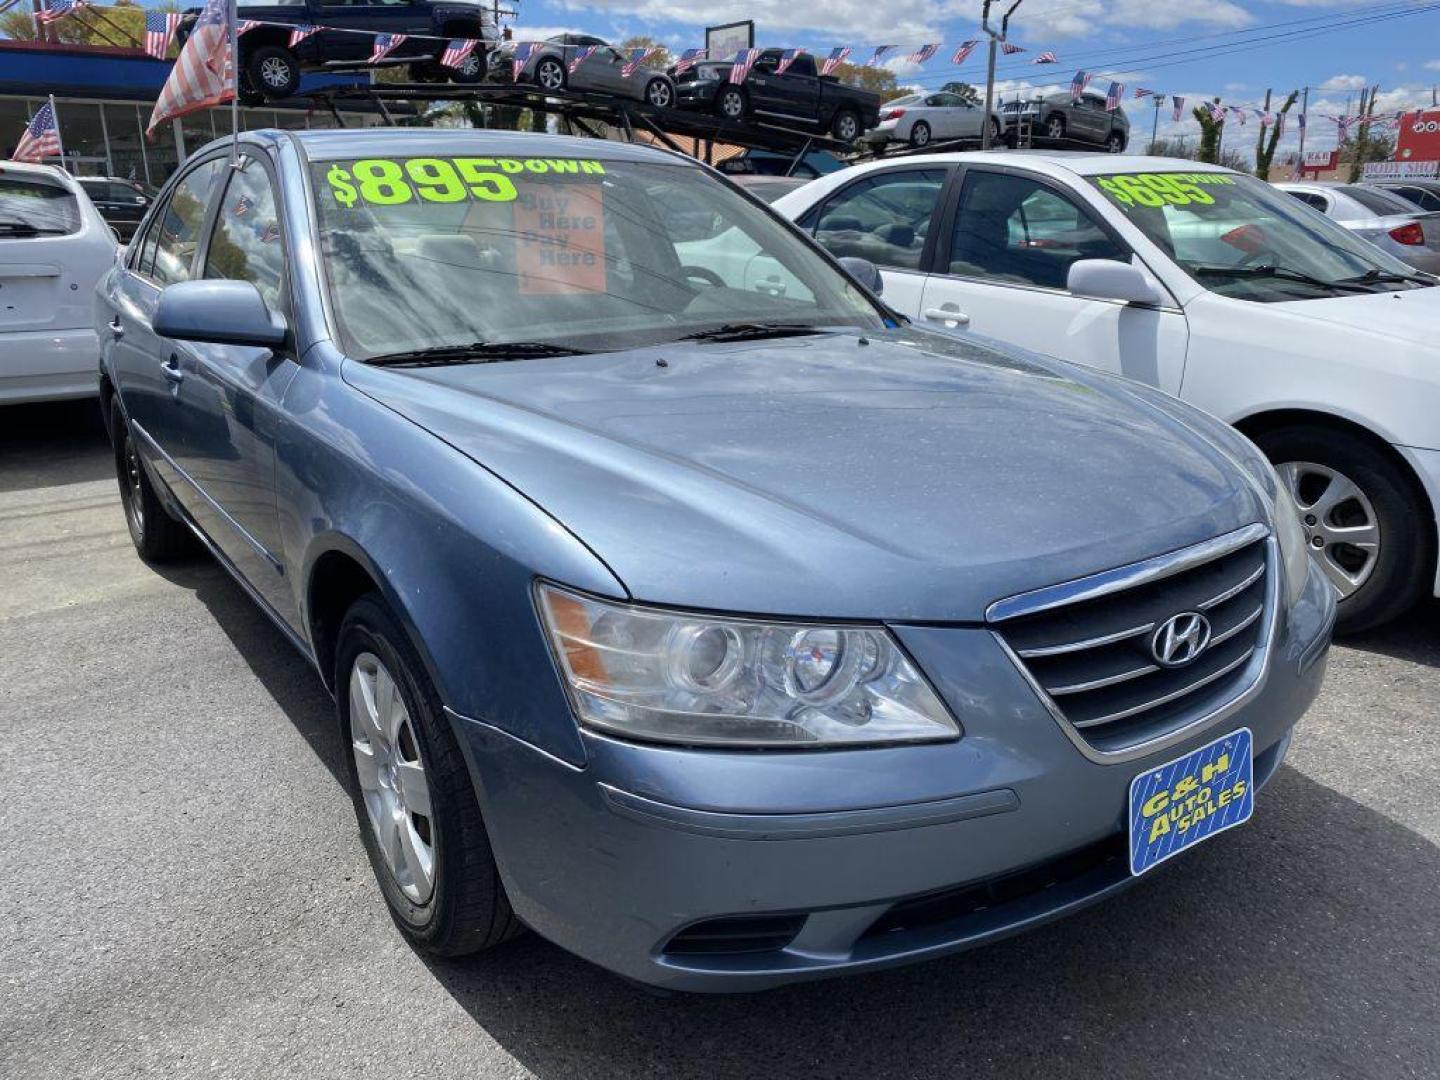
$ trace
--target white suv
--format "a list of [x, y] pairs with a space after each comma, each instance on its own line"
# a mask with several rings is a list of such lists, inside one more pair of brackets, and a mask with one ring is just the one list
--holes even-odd
[[117, 245], [114, 234], [75, 180], [64, 171], [50, 166], [0, 161], [0, 404], [80, 397], [98, 393], [98, 343], [92, 323], [96, 282], [115, 260]]
[[[836, 255], [864, 258], [882, 267], [886, 301], [928, 326], [992, 337], [1149, 383], [1224, 418], [1252, 438], [1280, 469], [1294, 493], [1313, 553], [1339, 593], [1341, 628], [1354, 631], [1394, 617], [1426, 592], [1440, 593], [1436, 548], [1440, 467], [1440, 281], [1388, 255], [1262, 181], [1221, 168], [1177, 159], [1082, 153], [961, 153], [889, 159], [823, 177], [776, 200], [774, 209], [794, 219]], [[1063, 428], [1063, 416], [1035, 419]]]

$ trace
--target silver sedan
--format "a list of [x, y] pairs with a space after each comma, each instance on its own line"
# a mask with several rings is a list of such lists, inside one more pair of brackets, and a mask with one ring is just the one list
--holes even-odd
[[1422, 271], [1440, 274], [1440, 213], [1423, 211], [1398, 195], [1369, 185], [1310, 182], [1283, 182], [1276, 186], [1318, 210], [1387, 252]]
[[[880, 109], [878, 125], [863, 136], [866, 141], [882, 143], [897, 141], [916, 147], [928, 146], [931, 142], [958, 139], [981, 139], [985, 114], [983, 106], [970, 104], [958, 94], [942, 91], [933, 93], [909, 95], [884, 103]], [[993, 109], [990, 114], [992, 137], [998, 144], [1001, 127], [999, 115]]]
[[[641, 66], [628, 74], [624, 71], [628, 58], [616, 48], [595, 37], [575, 34], [560, 34], [536, 44], [513, 81], [536, 84], [546, 91], [557, 92], [566, 89], [603, 93], [641, 100], [656, 107], [667, 108], [674, 103], [674, 87], [669, 75]], [[509, 43], [491, 53], [491, 78], [511, 79], [518, 43]], [[586, 49], [592, 49], [578, 64], [574, 63]]]

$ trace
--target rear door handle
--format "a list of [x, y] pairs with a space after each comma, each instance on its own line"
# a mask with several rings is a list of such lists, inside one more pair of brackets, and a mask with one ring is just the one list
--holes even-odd
[[970, 322], [970, 316], [957, 308], [945, 307], [934, 307], [924, 309], [923, 314], [926, 320], [952, 322], [960, 326], [967, 326]]
[[171, 354], [169, 358], [161, 364], [161, 370], [164, 377], [169, 381], [177, 385], [183, 381], [184, 373], [180, 368], [177, 354]]

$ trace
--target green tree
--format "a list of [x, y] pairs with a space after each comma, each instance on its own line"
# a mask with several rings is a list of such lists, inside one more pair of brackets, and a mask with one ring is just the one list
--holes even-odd
[[631, 50], [639, 48], [651, 48], [656, 50], [640, 64], [644, 68], [663, 71], [675, 62], [669, 50], [654, 38], [646, 35], [636, 35], [627, 38], [615, 47], [628, 59]]
[[[49, 25], [56, 38], [62, 43], [127, 47], [142, 47], [144, 39], [144, 8], [133, 0], [115, 0], [113, 6], [84, 8]], [[35, 40], [39, 36], [32, 11], [27, 4], [0, 14], [0, 35], [17, 40]], [[174, 0], [158, 6], [158, 10], [176, 11], [181, 9]]]
[[887, 68], [877, 66], [872, 67], [843, 63], [835, 68], [833, 74], [844, 84], [878, 94], [883, 102], [902, 96], [909, 91], [899, 87], [895, 73]]
[[945, 84], [941, 87], [942, 91], [955, 94], [963, 99], [965, 103], [972, 105], [981, 105], [982, 95], [973, 85], [964, 82], [952, 81]]
[[1262, 127], [1257, 140], [1254, 174], [1262, 180], [1268, 180], [1271, 165], [1280, 136], [1283, 118], [1288, 114], [1298, 98], [1298, 91], [1292, 90], [1279, 110], [1276, 122], [1270, 125], [1268, 129]]
[[[1195, 155], [1195, 159], [1207, 163], [1218, 164], [1220, 160], [1220, 148], [1224, 127], [1224, 118], [1216, 119], [1212, 116], [1208, 107], [1204, 105], [1197, 105], [1191, 113], [1200, 125], [1202, 130], [1200, 142]], [[1214, 101], [1217, 105], [1220, 100], [1217, 96]]]

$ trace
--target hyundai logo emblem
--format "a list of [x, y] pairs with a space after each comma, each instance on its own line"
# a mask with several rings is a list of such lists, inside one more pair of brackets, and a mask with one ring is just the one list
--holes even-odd
[[1175, 668], [1189, 664], [1199, 657], [1211, 642], [1211, 625], [1205, 616], [1196, 612], [1184, 612], [1173, 616], [1160, 625], [1151, 639], [1151, 650], [1154, 658], [1162, 667]]

